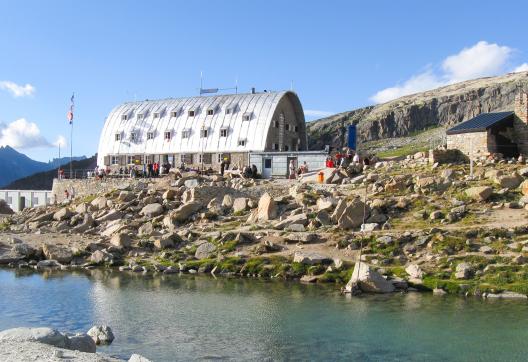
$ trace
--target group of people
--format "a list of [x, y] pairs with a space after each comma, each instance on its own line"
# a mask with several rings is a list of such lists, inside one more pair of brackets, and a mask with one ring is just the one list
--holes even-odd
[[302, 165], [297, 168], [294, 160], [290, 160], [290, 162], [288, 168], [288, 174], [290, 179], [294, 179], [299, 176], [308, 172], [308, 168], [307, 163], [305, 160]]
[[359, 165], [361, 164], [365, 165], [369, 165], [370, 161], [369, 157], [365, 157], [361, 158], [358, 153], [351, 149], [345, 148], [343, 152], [338, 152], [333, 156], [327, 157], [326, 164], [326, 168], [346, 168], [350, 165]]

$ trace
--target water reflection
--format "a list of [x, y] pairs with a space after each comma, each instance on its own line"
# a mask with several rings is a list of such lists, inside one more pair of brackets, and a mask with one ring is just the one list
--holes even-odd
[[528, 305], [523, 302], [505, 302], [491, 303], [476, 299], [440, 297], [415, 293], [388, 296], [382, 295], [349, 298], [341, 296], [335, 287], [249, 279], [233, 279], [198, 276], [121, 274], [105, 270], [79, 271], [68, 273], [55, 271], [40, 275], [18, 270], [0, 272], [0, 329], [22, 325], [54, 326], [63, 330], [86, 331], [93, 323], [103, 323], [112, 326], [116, 335], [116, 342], [102, 351], [124, 357], [136, 352], [159, 361], [210, 359], [245, 360], [428, 360], [521, 360], [527, 350], [524, 343], [528, 333], [524, 325]]

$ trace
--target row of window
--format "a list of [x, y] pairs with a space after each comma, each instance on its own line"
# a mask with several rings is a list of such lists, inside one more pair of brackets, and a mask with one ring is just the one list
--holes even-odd
[[[140, 156], [138, 159], [138, 156], [123, 156], [115, 155], [110, 157], [110, 165], [128, 165], [139, 164], [145, 163], [152, 162], [152, 158], [149, 158], [149, 156]], [[197, 164], [198, 163], [212, 164], [213, 154], [209, 153], [205, 153], [203, 154], [198, 154]], [[189, 164], [193, 163], [193, 154], [180, 154], [180, 162], [184, 163]], [[218, 153], [216, 155], [217, 163], [221, 163], [226, 156], [226, 154]], [[168, 162], [172, 162], [173, 158], [171, 155], [170, 160], [168, 156], [169, 155], [165, 155], [163, 163]], [[122, 159], [123, 160], [127, 161], [123, 164]]]
[[[250, 121], [252, 117], [252, 112], [247, 112], [243, 114], [243, 121]], [[234, 113], [235, 113], [236, 108], [227, 108], [224, 113], [228, 115]], [[187, 114], [189, 117], [193, 117], [197, 114], [197, 110], [189, 110]], [[212, 116], [216, 113], [214, 109], [207, 109], [206, 114], [208, 116]], [[161, 112], [153, 112], [153, 119], [159, 119], [161, 116]], [[129, 114], [121, 114], [121, 120], [125, 121], [130, 118]], [[137, 113], [137, 120], [142, 120], [145, 118], [145, 114], [141, 113]], [[170, 117], [178, 117], [178, 111], [174, 111], [170, 112]]]
[[[130, 135], [130, 141], [135, 142], [139, 141], [139, 134], [133, 131]], [[207, 138], [209, 135], [209, 129], [200, 129], [200, 138]], [[182, 131], [182, 139], [186, 139], [190, 137], [191, 133], [191, 129], [187, 129]], [[164, 140], [172, 140], [172, 132], [167, 130], [164, 134]], [[228, 129], [223, 127], [220, 131], [220, 137], [227, 137], [228, 133]], [[154, 132], [147, 132], [147, 140], [154, 140]], [[115, 141], [122, 141], [122, 133], [115, 133]]]
[[[299, 128], [297, 125], [294, 126], [287, 123], [286, 122], [284, 126], [286, 131], [290, 131], [298, 132]], [[279, 121], [274, 121], [274, 127], [279, 129], [280, 125]]]

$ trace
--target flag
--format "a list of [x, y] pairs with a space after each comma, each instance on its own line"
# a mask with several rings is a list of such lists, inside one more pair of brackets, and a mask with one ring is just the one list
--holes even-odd
[[71, 103], [69, 112], [67, 113], [67, 117], [69, 121], [70, 126], [71, 125], [73, 121], [74, 115], [74, 93], [73, 93], [70, 100], [71, 100]]

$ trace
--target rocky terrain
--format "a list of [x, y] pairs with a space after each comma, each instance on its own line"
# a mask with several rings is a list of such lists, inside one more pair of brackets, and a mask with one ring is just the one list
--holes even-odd
[[528, 254], [528, 229], [526, 222], [528, 199], [528, 168], [523, 160], [480, 159], [475, 166], [473, 176], [469, 176], [469, 164], [431, 164], [426, 154], [420, 152], [401, 161], [382, 161], [364, 170], [353, 166], [330, 178], [333, 169], [325, 170], [327, 183], [317, 185], [314, 174], [299, 180], [248, 180], [236, 177], [202, 176], [195, 173], [172, 173], [166, 177], [133, 184], [124, 180], [121, 186], [105, 194], [82, 196], [59, 205], [29, 209], [3, 218], [0, 224], [0, 264], [13, 268], [32, 268], [38, 271], [77, 268], [112, 268], [129, 273], [210, 273], [216, 275], [298, 280], [311, 283], [335, 283], [336, 288], [351, 292], [384, 292], [421, 290], [496, 298], [526, 298], [528, 287], [526, 258]]
[[[95, 362], [122, 362], [123, 360], [96, 353], [96, 345], [103, 344], [109, 344], [113, 341], [114, 337], [110, 328], [106, 326], [94, 326], [86, 333], [78, 333], [74, 334], [62, 333], [55, 329], [42, 327], [38, 328], [16, 328], [0, 331], [0, 360], [6, 362], [31, 361], [58, 361]], [[130, 357], [129, 362], [149, 362], [149, 360], [139, 355], [135, 354]]]
[[307, 129], [310, 149], [322, 149], [326, 144], [338, 147], [346, 146], [346, 127], [350, 124], [357, 124], [358, 130], [358, 143], [360, 147], [365, 142], [398, 137], [402, 137], [431, 128], [440, 127], [444, 129], [471, 118], [481, 113], [498, 111], [513, 110], [515, 95], [520, 87], [526, 88], [528, 84], [528, 72], [506, 74], [502, 76], [477, 79], [450, 85], [436, 89], [399, 98], [390, 102], [338, 114], [309, 123]]

